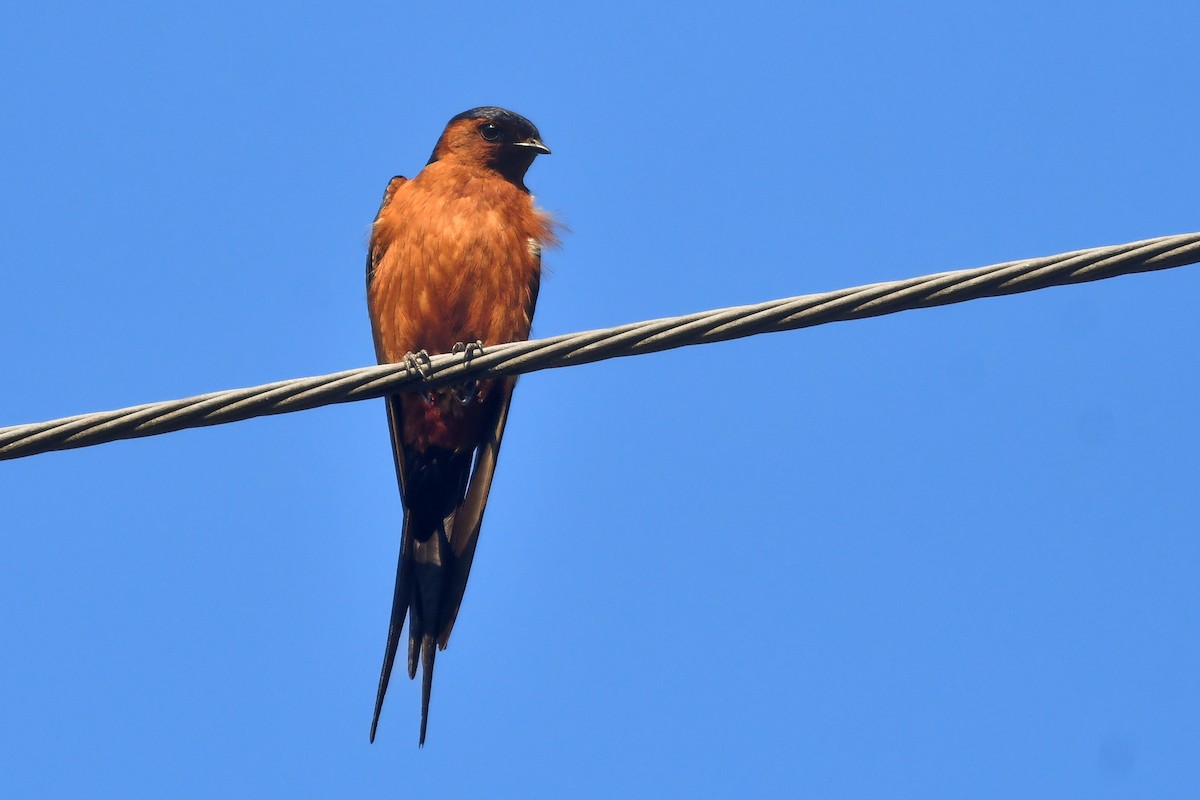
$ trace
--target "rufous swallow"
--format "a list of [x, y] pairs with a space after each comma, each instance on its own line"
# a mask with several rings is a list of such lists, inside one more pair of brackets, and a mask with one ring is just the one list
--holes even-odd
[[[410, 181], [398, 175], [389, 182], [371, 232], [367, 263], [367, 301], [379, 363], [417, 363], [430, 355], [460, 352], [528, 338], [539, 289], [542, 247], [556, 242], [553, 218], [536, 208], [523, 178], [537, 155], [550, 153], [535, 126], [524, 117], [498, 107], [478, 107], [451, 118], [424, 169]], [[409, 628], [407, 663], [409, 677], [414, 679], [419, 658], [423, 668], [420, 744], [425, 742], [434, 663], [437, 650], [445, 648], [463, 598], [516, 380], [506, 377], [431, 391], [392, 395], [385, 398], [393, 452], [404, 514], [398, 567], [387, 641], [370, 733], [372, 743], [407, 613]]]

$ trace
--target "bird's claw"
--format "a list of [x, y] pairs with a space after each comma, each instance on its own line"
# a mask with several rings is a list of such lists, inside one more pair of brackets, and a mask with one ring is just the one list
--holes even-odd
[[481, 340], [477, 340], [468, 343], [458, 342], [453, 345], [451, 352], [455, 354], [462, 354], [464, 357], [464, 362], [468, 362], [473, 358], [483, 353], [484, 347]]
[[[461, 405], [468, 405], [479, 397], [479, 380], [472, 379], [455, 388], [454, 393]], [[460, 342], [454, 343], [451, 353], [463, 355], [464, 364], [469, 364], [472, 358], [483, 353], [483, 341], [478, 340], [468, 343]]]
[[[420, 376], [422, 380], [428, 380], [432, 375], [430, 355], [426, 350], [422, 349], [414, 353], [410, 351], [405, 354], [403, 358], [403, 362], [409, 371], [415, 372]], [[433, 398], [431, 392], [425, 391], [421, 393], [426, 402], [431, 402]]]
[[414, 353], [410, 351], [404, 355], [403, 362], [408, 369], [417, 373], [421, 378], [426, 380], [431, 377], [431, 359], [429, 354], [426, 350], [422, 349]]

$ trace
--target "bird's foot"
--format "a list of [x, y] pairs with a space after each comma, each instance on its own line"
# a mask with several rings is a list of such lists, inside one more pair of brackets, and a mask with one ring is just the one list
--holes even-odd
[[[453, 391], [460, 404], [467, 405], [479, 398], [479, 380], [472, 379], [455, 388]], [[471, 359], [483, 353], [483, 341], [477, 340], [469, 343], [457, 342], [452, 348], [452, 354], [463, 354], [464, 364], [469, 364]]]
[[[429, 353], [426, 350], [422, 349], [414, 353], [410, 351], [405, 354], [403, 358], [403, 362], [410, 372], [415, 372], [420, 376], [422, 380], [428, 380], [431, 376], [431, 361]], [[421, 393], [426, 402], [432, 402], [433, 398], [432, 393], [425, 391]]]
[[451, 353], [456, 354], [462, 354], [464, 357], [464, 362], [469, 363], [471, 359], [483, 353], [484, 347], [481, 340], [476, 340], [468, 343], [458, 342], [453, 345]]
[[428, 379], [431, 375], [431, 359], [429, 354], [426, 350], [422, 349], [414, 353], [410, 351], [404, 355], [403, 362], [410, 371], [415, 371], [423, 379]]

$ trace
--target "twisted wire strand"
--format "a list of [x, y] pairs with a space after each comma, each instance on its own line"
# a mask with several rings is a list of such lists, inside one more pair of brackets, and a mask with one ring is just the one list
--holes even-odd
[[0, 428], [0, 460], [244, 420], [252, 417], [301, 411], [324, 405], [370, 399], [397, 392], [429, 390], [474, 379], [519, 374], [811, 326], [1023, 292], [1181, 266], [1200, 262], [1200, 233], [1188, 233], [889, 282], [884, 282], [736, 307], [730, 307], [535, 340], [493, 346], [469, 358], [456, 354], [434, 355], [422, 366], [402, 364], [374, 366], [96, 413], [78, 415], [44, 422]]

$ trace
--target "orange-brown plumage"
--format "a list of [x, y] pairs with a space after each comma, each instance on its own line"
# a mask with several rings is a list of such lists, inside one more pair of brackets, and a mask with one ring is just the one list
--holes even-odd
[[[368, 261], [368, 304], [378, 361], [393, 364], [420, 350], [432, 355], [454, 351], [456, 345], [480, 342], [485, 346], [528, 338], [539, 286], [541, 246], [554, 242], [554, 221], [535, 208], [522, 178], [538, 152], [548, 152], [531, 122], [497, 108], [479, 108], [454, 117], [445, 130], [428, 165], [412, 180], [392, 179], [372, 229]], [[435, 645], [444, 648], [461, 602], [515, 381], [504, 379], [424, 393], [388, 397], [388, 413], [405, 516], [391, 624], [372, 728], [372, 740], [406, 612], [409, 620], [409, 675], [414, 677], [418, 655], [424, 664], [421, 737], [424, 742]]]

